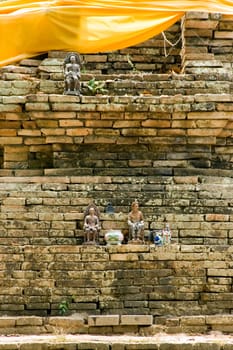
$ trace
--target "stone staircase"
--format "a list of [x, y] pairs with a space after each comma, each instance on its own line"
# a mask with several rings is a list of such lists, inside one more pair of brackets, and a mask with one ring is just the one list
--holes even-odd
[[[232, 325], [232, 268], [233, 216], [232, 99], [232, 42], [228, 37], [232, 27], [227, 18], [218, 24], [219, 16], [197, 15], [187, 21], [188, 31], [181, 53], [181, 42], [168, 57], [164, 57], [164, 41], [161, 35], [140, 46], [106, 54], [84, 55], [82, 70], [82, 97], [64, 96], [63, 61], [67, 53], [55, 51], [0, 69], [0, 277], [0, 350], [85, 350], [123, 350], [144, 349], [167, 350], [233, 350]], [[99, 245], [91, 247], [83, 246], [83, 214], [89, 202], [95, 202], [100, 209], [102, 226]], [[127, 217], [131, 203], [137, 197], [145, 217], [145, 245], [127, 245], [128, 234]], [[150, 241], [151, 233], [162, 228], [166, 219], [172, 228], [172, 242], [171, 246], [157, 247]], [[105, 246], [104, 233], [117, 228], [125, 234], [124, 245], [117, 247]], [[92, 96], [87, 85], [94, 76], [97, 83], [105, 83], [106, 93]], [[69, 316], [58, 317], [61, 302], [69, 303]], [[179, 22], [167, 33], [169, 40], [175, 40], [180, 28]], [[106, 207], [110, 201], [116, 212], [107, 214]], [[199, 34], [206, 38], [196, 37], [193, 28], [197, 24]], [[202, 30], [211, 20], [209, 30]]]
[[[86, 324], [81, 321], [80, 317], [52, 317], [48, 318], [32, 317], [0, 318], [0, 350], [85, 350], [151, 350], [185, 350], [189, 349], [198, 350], [228, 350], [232, 349], [233, 343], [233, 337], [228, 333], [232, 326], [232, 320], [230, 316], [184, 317], [180, 319], [166, 319], [166, 325], [155, 325], [143, 324], [142, 320], [144, 317], [144, 323], [147, 316], [125, 316], [125, 325], [117, 326], [115, 321], [119, 319], [118, 315], [111, 316], [99, 316], [94, 320], [100, 324], [94, 327], [90, 326], [94, 317], [90, 316]], [[225, 329], [224, 334], [218, 332], [217, 329]], [[207, 333], [202, 334], [205, 328], [209, 329]], [[134, 321], [133, 326], [129, 324], [130, 319]], [[178, 333], [181, 328], [182, 333]]]
[[163, 319], [153, 321], [152, 315], [103, 315], [101, 316], [80, 314], [69, 316], [54, 316], [46, 317], [32, 316], [0, 317], [0, 335], [2, 336], [10, 334], [15, 335], [59, 335], [100, 335], [111, 336], [130, 335], [133, 337], [149, 337], [165, 335], [183, 334], [183, 336], [208, 335], [209, 337], [220, 336], [219, 331], [226, 335], [233, 341], [232, 332], [232, 315], [210, 315], [188, 316], [174, 317], [168, 316]]
[[[128, 236], [127, 215], [132, 201], [137, 197], [140, 202], [145, 218], [145, 236], [148, 243], [150, 242], [151, 231], [163, 229], [163, 223], [166, 219], [170, 223], [172, 231], [172, 239], [173, 243], [196, 245], [231, 245], [233, 237], [232, 224], [232, 210], [233, 205], [232, 192], [233, 181], [231, 177], [222, 177], [201, 175], [183, 176], [182, 170], [173, 176], [138, 176], [136, 180], [128, 176], [95, 176], [91, 175], [77, 176], [71, 174], [54, 176], [55, 170], [50, 170], [47, 174], [35, 176], [26, 176], [27, 170], [15, 177], [1, 177], [0, 190], [1, 211], [0, 216], [1, 223], [0, 238], [0, 244], [32, 245], [70, 245], [83, 244], [83, 214], [89, 203], [94, 202], [98, 204], [101, 214], [101, 244], [105, 244], [104, 235], [109, 229], [120, 229], [125, 234], [125, 244]], [[105, 211], [109, 201], [113, 206], [115, 212], [110, 214]]]
[[0, 350], [99, 350], [151, 350], [185, 350], [189, 349], [198, 350], [231, 350], [233, 345], [232, 328], [232, 315], [191, 316], [173, 317], [167, 317], [163, 319], [153, 321], [151, 316], [143, 315], [118, 315], [102, 316], [79, 314], [74, 314], [73, 316], [51, 317], [26, 316], [10, 317], [0, 317]]
[[5, 344], [0, 344], [0, 350], [35, 350], [100, 350], [179, 350], [197, 350], [201, 349], [206, 350], [232, 350], [232, 338], [227, 335], [201, 336], [187, 336], [183, 334], [173, 335], [160, 334], [160, 335], [152, 337], [139, 337], [128, 335], [123, 336], [119, 335], [110, 337], [106, 336], [65, 335], [49, 336], [35, 336], [5, 337], [1, 337], [1, 341], [6, 343]]
[[[171, 71], [165, 74], [159, 74], [147, 73], [144, 71], [134, 71], [122, 74], [113, 73], [109, 74], [104, 74], [100, 71], [90, 70], [92, 71], [81, 71], [81, 91], [82, 95], [91, 95], [88, 85], [89, 81], [94, 77], [97, 84], [104, 83], [104, 89], [112, 96], [157, 96], [164, 95], [173, 96], [177, 94], [185, 95], [206, 94], [220, 94], [224, 93], [228, 94], [232, 93], [232, 88], [233, 74], [219, 62], [215, 63], [216, 67], [213, 67], [214, 62], [211, 62], [211, 67], [206, 67], [206, 62], [203, 62], [203, 68], [200, 62], [188, 62], [187, 68], [188, 72], [184, 74], [178, 73]], [[35, 60], [36, 67], [29, 66], [29, 67], [23, 65], [28, 64], [33, 64], [33, 60], [26, 61], [22, 61], [19, 66], [8, 66], [1, 68], [0, 73], [1, 80], [0, 88], [1, 96], [10, 96], [8, 95], [20, 96], [39, 93], [50, 94], [62, 94], [64, 89], [63, 59], [46, 58], [43, 60]]]

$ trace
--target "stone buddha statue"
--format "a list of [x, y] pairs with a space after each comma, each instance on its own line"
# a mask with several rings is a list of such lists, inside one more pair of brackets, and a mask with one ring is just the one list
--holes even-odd
[[80, 80], [81, 76], [80, 69], [80, 59], [77, 53], [69, 53], [66, 57], [64, 61], [64, 77], [65, 85], [64, 94], [69, 95], [80, 95]]

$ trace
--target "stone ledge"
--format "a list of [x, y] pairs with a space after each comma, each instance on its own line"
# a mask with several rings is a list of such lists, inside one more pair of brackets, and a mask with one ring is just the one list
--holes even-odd
[[154, 336], [161, 333], [168, 334], [175, 334], [179, 333], [188, 334], [211, 334], [211, 332], [215, 332], [233, 335], [233, 315], [203, 315], [191, 316], [171, 317], [160, 319], [155, 318], [154, 321], [152, 315], [93, 315], [88, 316], [76, 314], [71, 316], [49, 317], [30, 316], [4, 317], [0, 317], [0, 336], [11, 334], [11, 335], [64, 334], [91, 334], [108, 335], [121, 334], [136, 334], [142, 336]]
[[99, 316], [93, 315], [95, 316], [90, 315], [89, 317], [88, 315], [88, 326], [112, 326], [119, 325], [120, 323], [120, 316], [118, 315], [107, 315]]
[[76, 336], [72, 335], [56, 335], [50, 336], [46, 335], [36, 336], [6, 337], [1, 337], [0, 350], [56, 350], [60, 349], [65, 350], [146, 350], [178, 350], [185, 350], [189, 349], [198, 350], [231, 350], [233, 345], [233, 338], [225, 335], [213, 335], [205, 336], [195, 335], [190, 338], [190, 337], [183, 334], [171, 335], [167, 335], [162, 333], [153, 337], [141, 337], [129, 335], [115, 336], [92, 336], [80, 335]]
[[120, 321], [120, 325], [134, 325], [145, 326], [152, 325], [153, 323], [153, 316], [151, 315], [122, 315]]
[[94, 316], [90, 315], [89, 317], [88, 315], [88, 326], [114, 326], [118, 325], [123, 326], [130, 325], [145, 326], [152, 325], [153, 323], [153, 316], [151, 315], [109, 315], [104, 315], [98, 316], [94, 315]]

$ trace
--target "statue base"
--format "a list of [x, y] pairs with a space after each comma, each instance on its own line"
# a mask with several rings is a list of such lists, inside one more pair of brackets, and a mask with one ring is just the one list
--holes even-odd
[[64, 91], [64, 95], [81, 96], [79, 95], [81, 95], [79, 91]]
[[131, 239], [133, 240], [129, 240], [128, 243], [129, 244], [140, 245], [145, 244], [145, 242], [139, 239]]
[[86, 241], [85, 243], [84, 241], [82, 245], [96, 245], [99, 243], [95, 241]]

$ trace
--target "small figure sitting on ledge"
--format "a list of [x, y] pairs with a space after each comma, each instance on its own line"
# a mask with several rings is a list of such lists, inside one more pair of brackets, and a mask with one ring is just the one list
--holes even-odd
[[144, 220], [142, 212], [139, 209], [139, 205], [137, 200], [136, 200], [132, 203], [131, 208], [132, 209], [128, 215], [129, 236], [129, 239], [133, 242], [139, 242], [139, 243], [144, 241]]
[[85, 235], [85, 239], [84, 244], [96, 244], [98, 241], [100, 229], [99, 212], [95, 204], [90, 204], [87, 208], [84, 215], [84, 227], [83, 227]]
[[65, 87], [64, 94], [69, 95], [80, 95], [80, 80], [81, 76], [80, 71], [80, 61], [79, 56], [75, 53], [69, 53], [65, 59], [64, 64]]

